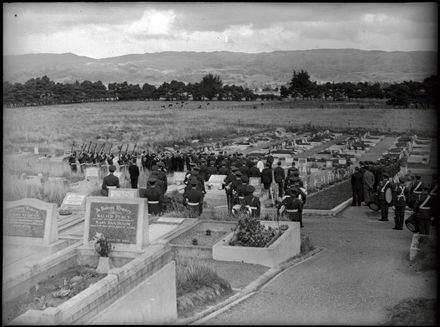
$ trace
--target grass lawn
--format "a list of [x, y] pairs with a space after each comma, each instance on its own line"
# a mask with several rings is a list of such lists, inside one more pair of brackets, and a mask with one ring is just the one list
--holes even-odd
[[330, 210], [332, 209], [344, 201], [348, 200], [352, 195], [351, 184], [350, 180], [347, 180], [326, 190], [325, 190], [307, 198], [307, 200], [304, 208], [309, 209]]

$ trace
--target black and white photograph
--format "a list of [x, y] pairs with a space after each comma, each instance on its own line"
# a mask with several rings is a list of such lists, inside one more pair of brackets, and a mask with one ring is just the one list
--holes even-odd
[[3, 3], [3, 234], [2, 325], [390, 325], [433, 326], [437, 325], [438, 139], [438, 2], [268, 2], [9, 2]]

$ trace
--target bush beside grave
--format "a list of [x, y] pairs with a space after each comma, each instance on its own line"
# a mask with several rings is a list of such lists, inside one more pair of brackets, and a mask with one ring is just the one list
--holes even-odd
[[277, 239], [282, 234], [283, 230], [281, 227], [280, 229], [262, 225], [260, 221], [254, 218], [250, 217], [244, 217], [239, 220], [233, 237], [229, 243], [229, 245], [235, 246], [256, 247], [267, 247]]

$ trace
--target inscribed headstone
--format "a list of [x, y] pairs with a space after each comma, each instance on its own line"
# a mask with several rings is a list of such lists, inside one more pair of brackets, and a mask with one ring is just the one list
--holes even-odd
[[139, 199], [95, 197], [89, 197], [86, 202], [86, 207], [84, 237], [84, 246], [93, 248], [93, 237], [98, 233], [102, 233], [114, 247], [115, 251], [141, 251], [143, 247], [148, 246], [148, 217], [147, 208], [143, 199]]
[[46, 202], [36, 199], [28, 199], [30, 198], [16, 201], [5, 201], [3, 212], [3, 236], [8, 240], [16, 241], [21, 238], [23, 244], [36, 245], [49, 245], [57, 241], [58, 237], [56, 204]]
[[137, 198], [139, 197], [139, 193], [138, 189], [122, 188], [109, 188], [109, 190], [108, 197], [111, 198], [115, 197], [120, 198]]
[[86, 195], [77, 193], [69, 192], [68, 192], [65, 197], [61, 205], [61, 208], [68, 209], [78, 209], [84, 206], [85, 203]]

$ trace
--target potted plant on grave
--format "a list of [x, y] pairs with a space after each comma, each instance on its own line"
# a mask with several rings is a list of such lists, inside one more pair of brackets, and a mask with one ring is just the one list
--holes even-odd
[[94, 244], [95, 251], [99, 254], [99, 262], [97, 267], [96, 270], [98, 273], [107, 273], [110, 269], [109, 254], [111, 250], [111, 244], [105, 237], [102, 233], [97, 232], [94, 237], [93, 239], [95, 243]]

